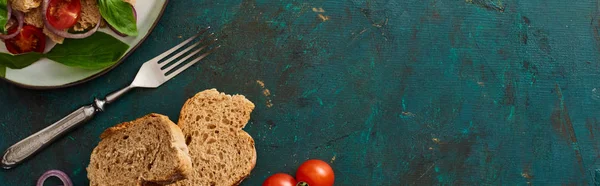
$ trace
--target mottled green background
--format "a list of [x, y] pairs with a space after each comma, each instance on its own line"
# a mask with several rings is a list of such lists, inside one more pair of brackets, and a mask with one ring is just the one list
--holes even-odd
[[31, 185], [46, 170], [59, 169], [68, 173], [77, 185], [87, 185], [85, 168], [100, 133], [109, 126], [154, 112], [165, 114], [176, 120], [182, 103], [197, 92], [210, 88], [218, 88], [221, 92], [245, 94], [257, 106], [246, 129], [255, 139], [259, 158], [255, 169], [243, 185], [259, 185], [268, 176], [276, 172], [292, 173], [301, 162], [310, 158], [322, 159], [332, 163], [336, 173], [336, 185], [583, 185], [594, 184], [594, 170], [600, 167], [600, 64], [600, 13], [597, 1], [529, 0], [344, 0], [282, 1], [220, 0], [172, 0], [159, 24], [144, 45], [115, 70], [91, 82], [70, 88], [50, 91], [26, 90], [0, 82], [0, 149], [5, 149], [13, 143], [46, 126], [83, 104], [128, 84], [142, 63], [190, 36], [200, 27], [211, 25], [222, 40], [223, 49], [157, 90], [137, 90], [127, 95], [83, 127], [74, 131], [25, 164], [13, 170], [0, 172], [0, 185]]

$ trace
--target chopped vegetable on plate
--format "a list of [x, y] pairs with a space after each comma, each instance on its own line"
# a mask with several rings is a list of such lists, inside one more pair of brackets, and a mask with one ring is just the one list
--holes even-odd
[[[99, 27], [109, 26], [117, 35], [125, 36], [138, 36], [137, 23], [137, 16], [132, 0], [0, 0], [0, 38], [6, 47], [9, 53], [0, 53], [0, 67], [6, 67], [14, 69], [19, 69], [27, 67], [42, 58], [46, 58], [65, 65], [85, 69], [101, 69], [113, 65], [130, 47], [126, 44], [113, 36], [98, 31]], [[46, 52], [46, 43], [54, 43], [58, 44]]]

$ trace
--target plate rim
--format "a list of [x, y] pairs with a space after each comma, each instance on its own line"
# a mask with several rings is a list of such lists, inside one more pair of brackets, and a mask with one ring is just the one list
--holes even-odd
[[104, 70], [86, 78], [70, 83], [62, 85], [54, 86], [33, 86], [24, 84], [10, 80], [4, 77], [0, 77], [1, 80], [22, 88], [34, 90], [49, 90], [66, 88], [82, 84], [97, 78], [104, 75], [118, 66], [124, 62], [132, 53], [136, 51], [139, 46], [146, 41], [146, 40], [152, 33], [152, 32], [158, 24], [162, 18], [165, 10], [168, 4], [169, 0], [164, 0], [165, 2], [157, 18], [154, 22], [149, 31], [148, 34], [143, 37], [136, 45], [132, 47], [130, 51], [125, 54], [119, 61], [110, 67], [105, 69]]

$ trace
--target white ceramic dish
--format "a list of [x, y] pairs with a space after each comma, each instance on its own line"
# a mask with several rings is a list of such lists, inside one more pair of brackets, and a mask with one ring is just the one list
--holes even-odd
[[[139, 35], [136, 37], [120, 37], [107, 28], [100, 29], [101, 32], [108, 33], [126, 43], [130, 46], [127, 52], [123, 55], [119, 61], [112, 66], [104, 69], [96, 70], [86, 70], [73, 67], [69, 67], [44, 58], [25, 68], [16, 70], [14, 69], [6, 68], [5, 77], [0, 78], [17, 85], [25, 88], [36, 89], [53, 89], [66, 87], [80, 84], [100, 76], [117, 66], [143, 42], [150, 33], [162, 15], [165, 7], [167, 6], [168, 0], [146, 0], [142, 1], [138, 1], [135, 6], [138, 16], [137, 23]], [[3, 43], [0, 43], [0, 52], [8, 53]], [[47, 48], [48, 51], [54, 44], [50, 42]]]

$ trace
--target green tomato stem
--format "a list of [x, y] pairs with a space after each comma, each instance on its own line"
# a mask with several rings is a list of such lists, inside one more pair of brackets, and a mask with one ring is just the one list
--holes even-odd
[[309, 186], [309, 184], [305, 182], [298, 182], [296, 186]]

